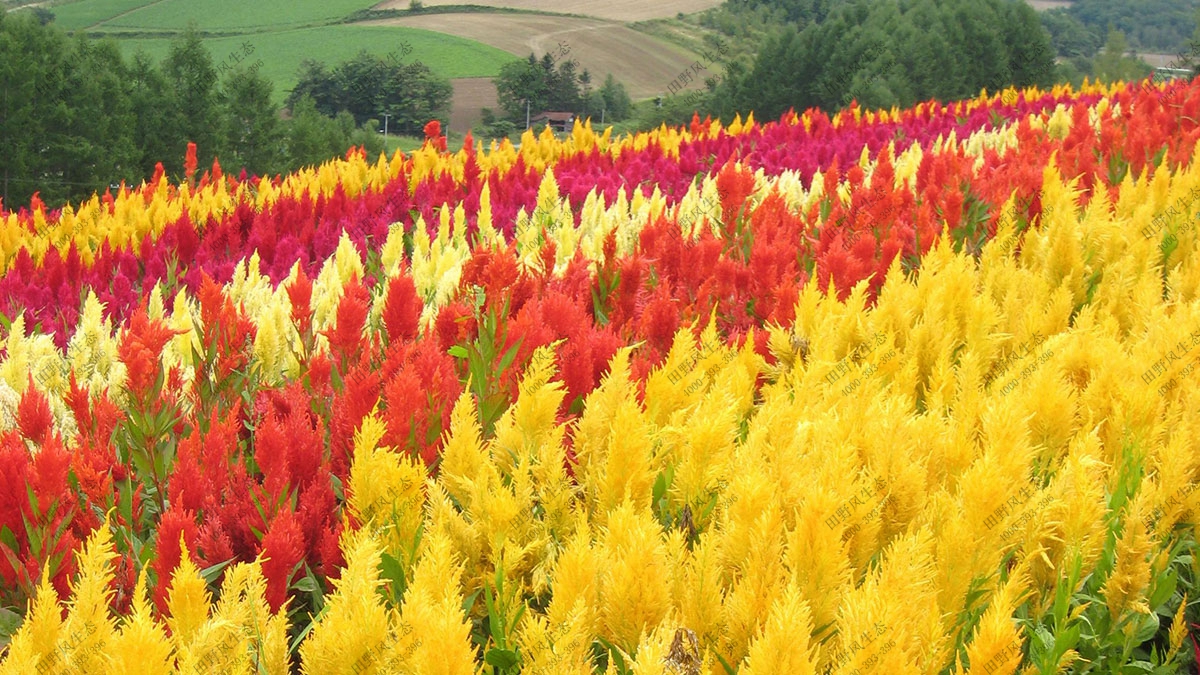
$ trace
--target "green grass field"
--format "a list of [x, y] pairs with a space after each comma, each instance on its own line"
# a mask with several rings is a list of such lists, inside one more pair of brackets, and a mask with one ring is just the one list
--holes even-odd
[[375, 0], [257, 0], [253, 2], [242, 0], [160, 0], [141, 9], [105, 23], [106, 28], [150, 30], [177, 29], [194, 20], [201, 30], [246, 32], [306, 26], [340, 20], [358, 10], [370, 7]]
[[160, 35], [181, 32], [191, 23], [203, 32], [224, 34], [203, 39], [220, 74], [232, 67], [261, 62], [261, 73], [275, 84], [274, 99], [281, 103], [296, 82], [298, 68], [304, 59], [314, 59], [331, 66], [355, 56], [361, 49], [405, 62], [421, 61], [435, 73], [446, 78], [495, 77], [503, 64], [516, 59], [511, 54], [479, 42], [425, 30], [396, 26], [371, 26], [335, 23], [355, 11], [373, 5], [376, 0], [202, 0], [81, 0], [52, 7], [61, 28], [105, 34], [115, 38], [128, 57], [139, 49], [160, 61], [169, 51], [170, 37], [147, 37], [147, 33]]
[[253, 2], [238, 0], [82, 0], [53, 7], [58, 23], [65, 29], [169, 31], [181, 29], [193, 21], [201, 31], [256, 32], [316, 25], [338, 21], [356, 11], [373, 6], [374, 0], [260, 0]]
[[64, 5], [58, 5], [50, 8], [56, 14], [55, 23], [66, 30], [74, 30], [88, 27], [135, 9], [150, 4], [154, 0], [84, 0]]
[[[222, 64], [238, 65], [235, 56], [241, 59], [240, 66], [262, 61], [261, 73], [275, 84], [274, 98], [281, 102], [296, 82], [298, 68], [304, 59], [314, 59], [330, 65], [349, 59], [364, 49], [387, 59], [390, 53], [404, 64], [420, 60], [435, 73], [448, 78], [496, 76], [503, 64], [516, 58], [507, 52], [473, 41], [419, 29], [389, 26], [333, 25], [303, 29], [204, 39], [218, 71], [222, 71]], [[168, 52], [170, 40], [126, 38], [117, 40], [128, 57], [140, 48], [156, 60], [161, 60]], [[403, 55], [402, 46], [406, 44], [412, 48], [407, 55]]]

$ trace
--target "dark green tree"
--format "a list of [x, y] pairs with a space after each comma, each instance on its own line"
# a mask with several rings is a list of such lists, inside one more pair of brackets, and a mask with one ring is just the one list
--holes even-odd
[[825, 20], [832, 6], [836, 4], [836, 0], [745, 0], [737, 4], [753, 9], [779, 10], [782, 14], [781, 18], [790, 23], [802, 26], [812, 23], [818, 23]]
[[1040, 13], [1040, 21], [1050, 34], [1052, 45], [1057, 55], [1068, 58], [1080, 56], [1093, 57], [1104, 41], [1100, 35], [1065, 8], [1057, 8]]
[[[753, 110], [759, 119], [775, 118], [790, 108], [801, 110], [814, 104], [818, 96], [817, 91], [830, 79], [819, 55], [827, 36], [814, 30], [797, 31], [791, 28], [786, 29], [768, 39], [750, 69], [740, 79], [729, 83], [736, 110], [744, 114]], [[820, 95], [833, 97], [832, 91]]]
[[345, 153], [347, 149], [357, 146], [364, 147], [370, 157], [377, 156], [384, 148], [382, 136], [376, 131], [377, 120], [369, 119], [362, 125], [356, 125], [354, 118], [348, 111], [343, 111], [332, 119], [318, 111], [310, 98], [302, 97], [291, 110], [291, 118], [285, 126], [285, 151], [284, 170], [291, 171], [308, 166], [315, 166]]
[[294, 109], [301, 99], [307, 97], [311, 100], [316, 109], [329, 116], [335, 115], [341, 108], [339, 101], [339, 93], [333, 75], [329, 72], [324, 63], [309, 59], [302, 62], [299, 68], [297, 84], [293, 87], [285, 101], [285, 106], [289, 109]]
[[1049, 34], [1044, 28], [1035, 10], [1029, 5], [1023, 2], [1002, 4], [1000, 19], [1005, 30], [1003, 39], [1008, 47], [1009, 59], [1009, 81], [1016, 86], [1025, 87], [1034, 85], [1045, 88], [1051, 86], [1055, 80], [1054, 64], [1055, 54]]
[[67, 184], [70, 177], [64, 176], [63, 162], [68, 161], [73, 137], [69, 114], [67, 84], [71, 68], [66, 40], [58, 30], [40, 24], [31, 13], [21, 13], [16, 15], [0, 14], [0, 177], [3, 181], [3, 200], [10, 209], [27, 204], [36, 191], [47, 204], [69, 199], [73, 189], [86, 187]]
[[514, 136], [518, 130], [516, 125], [509, 120], [497, 117], [491, 108], [483, 108], [481, 112], [481, 120], [475, 131], [475, 136], [482, 140], [493, 139], [510, 138]]
[[586, 68], [578, 75], [578, 80], [580, 89], [581, 105], [581, 112], [583, 117], [588, 117], [595, 108], [593, 106], [595, 99], [593, 99], [592, 78], [590, 73]]
[[362, 147], [366, 152], [369, 158], [376, 158], [384, 149], [384, 143], [382, 135], [378, 131], [378, 121], [374, 119], [368, 119], [361, 125], [356, 125], [354, 117], [347, 111], [343, 111], [334, 120], [337, 132], [336, 138], [339, 149], [337, 154], [342, 154], [351, 147]]
[[427, 122], [437, 119], [445, 124], [449, 120], [453, 91], [449, 80], [436, 75], [424, 64], [418, 61], [411, 64], [394, 66], [390, 71], [384, 83], [380, 112], [386, 112], [391, 116], [390, 123], [398, 132], [413, 135], [421, 135]]
[[172, 41], [169, 52], [161, 67], [171, 93], [172, 104], [170, 111], [176, 132], [170, 135], [182, 144], [174, 153], [168, 155], [169, 164], [163, 163], [173, 172], [181, 172], [187, 141], [196, 142], [198, 162], [201, 167], [210, 165], [213, 159], [222, 149], [218, 144], [219, 115], [218, 108], [217, 74], [210, 55], [194, 25], [190, 25], [179, 37]]
[[563, 60], [556, 66], [548, 53], [542, 60], [542, 66], [546, 73], [546, 78], [548, 85], [548, 93], [547, 108], [552, 110], [578, 112], [582, 109], [581, 86], [575, 60]]
[[1182, 50], [1176, 57], [1174, 61], [1176, 67], [1191, 70], [1193, 76], [1200, 74], [1200, 8], [1197, 8], [1194, 22], [1195, 28], [1185, 50]]
[[329, 71], [320, 63], [307, 61], [301, 66], [300, 80], [287, 99], [287, 106], [294, 107], [300, 98], [309, 97], [317, 110], [331, 118], [343, 111], [349, 112], [358, 126], [370, 119], [381, 119], [384, 114], [389, 115], [389, 126], [399, 133], [420, 134], [425, 124], [432, 119], [448, 120], [453, 91], [448, 79], [438, 76], [420, 61], [408, 64], [384, 60], [364, 50], [355, 57]]
[[956, 54], [956, 67], [963, 73], [964, 89], [957, 93], [963, 96], [976, 95], [982, 88], [993, 92], [1012, 82], [1008, 53], [1004, 42], [1002, 20], [996, 11], [996, 2], [959, 2], [954, 4], [948, 20], [942, 22], [942, 28], [954, 35], [950, 43]]
[[1193, 17], [1200, 3], [1196, 0], [1074, 0], [1067, 11], [1097, 35], [1097, 44], [1106, 37], [1110, 26], [1124, 33], [1130, 47], [1142, 52], [1157, 52], [1174, 54], [1187, 49], [1187, 42], [1194, 26]]
[[506, 63], [501, 68], [499, 76], [494, 80], [497, 90], [500, 105], [506, 117], [524, 127], [527, 114], [534, 115], [544, 110], [548, 99], [548, 85], [545, 71], [534, 55], [530, 54], [527, 60]]
[[950, 99], [967, 90], [965, 74], [958, 70], [948, 35], [939, 28], [945, 19], [932, 2], [922, 2], [914, 6], [904, 17], [903, 23], [895, 29], [895, 54], [898, 64], [897, 77], [893, 78], [895, 98], [890, 101], [862, 101], [869, 105], [887, 105], [918, 101], [923, 98]]
[[[711, 98], [714, 111], [727, 121], [734, 111], [755, 111], [757, 119], [773, 119], [790, 108], [800, 111], [814, 106], [833, 111], [855, 99], [865, 107], [911, 106], [920, 100], [934, 98], [945, 100], [977, 95], [982, 88], [992, 92], [1009, 85], [1050, 84], [1054, 73], [1054, 60], [1048, 36], [1031, 12], [1010, 0], [912, 0], [901, 3], [850, 0], [833, 6], [824, 20], [800, 29], [786, 28], [766, 39], [751, 65], [744, 71], [729, 67], [721, 92]], [[724, 100], [733, 101], [732, 110], [724, 109]]]
[[[501, 67], [500, 75], [494, 80], [500, 104], [507, 118], [523, 128], [525, 124], [527, 114], [533, 116], [545, 111], [557, 111], [581, 114], [589, 104], [585, 99], [583, 73], [579, 73], [577, 63], [572, 60], [561, 60], [556, 62], [548, 52], [539, 60], [532, 53], [526, 60], [508, 63]], [[590, 73], [586, 79], [590, 84]]]
[[[369, 118], [379, 116], [384, 105], [384, 90], [389, 77], [388, 65], [381, 59], [364, 50], [356, 56], [338, 66], [333, 70], [334, 88], [338, 95], [338, 111], [349, 111], [357, 124], [361, 124]], [[327, 110], [323, 110], [327, 115], [331, 113]]]
[[1105, 47], [1093, 60], [1093, 71], [1097, 79], [1107, 83], [1120, 80], [1129, 81], [1140, 79], [1148, 75], [1151, 70], [1149, 66], [1137, 59], [1127, 55], [1128, 46], [1124, 33], [1112, 27], [1109, 32]]
[[286, 127], [286, 170], [292, 171], [305, 166], [317, 165], [335, 156], [344, 150], [337, 123], [332, 119], [318, 111], [312, 99], [308, 97], [302, 97], [291, 107], [291, 118]]
[[130, 130], [134, 125], [134, 114], [130, 98], [127, 71], [118, 46], [114, 40], [90, 41], [80, 33], [71, 42], [68, 54], [70, 65], [63, 91], [65, 107], [65, 131], [70, 139], [56, 163], [62, 167], [64, 180], [83, 189], [72, 191], [75, 197], [84, 198], [91, 192], [122, 181], [133, 182], [141, 176], [137, 150]]
[[182, 167], [182, 156], [179, 150], [179, 140], [176, 136], [178, 126], [174, 114], [174, 104], [171, 91], [166, 79], [148, 55], [139, 49], [134, 56], [128, 70], [127, 84], [133, 118], [132, 141], [134, 148], [135, 164], [141, 177], [151, 176], [157, 163], [162, 162], [166, 165]]
[[221, 158], [222, 163], [229, 171], [243, 167], [253, 174], [270, 175], [281, 170], [283, 157], [281, 148], [283, 136], [277, 108], [272, 102], [273, 85], [259, 73], [258, 64], [251, 67], [230, 69], [222, 83], [219, 100], [221, 115], [224, 153]]
[[610, 122], [619, 122], [629, 118], [632, 107], [632, 101], [623, 84], [619, 83], [610, 72], [606, 77], [602, 86], [599, 91], [604, 111], [603, 120]]

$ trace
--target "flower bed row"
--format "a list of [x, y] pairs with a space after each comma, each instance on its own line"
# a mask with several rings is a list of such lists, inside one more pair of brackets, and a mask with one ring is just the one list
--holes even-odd
[[1197, 392], [1188, 367], [1198, 338], [1195, 153], [1200, 85], [1162, 89], [1116, 87], [1014, 93], [900, 112], [789, 115], [775, 124], [702, 125], [614, 141], [581, 128], [564, 144], [530, 138], [516, 151], [440, 153], [435, 132], [422, 152], [369, 166], [361, 155], [275, 181], [203, 177], [192, 187], [158, 182], [73, 211], [6, 214], [0, 301], [9, 303], [0, 373], [0, 601], [20, 624], [0, 672], [288, 672], [548, 672], [941, 672], [957, 663], [984, 674], [1064, 667], [1075, 660], [1184, 664], [1195, 543], [1197, 463], [1187, 446]]

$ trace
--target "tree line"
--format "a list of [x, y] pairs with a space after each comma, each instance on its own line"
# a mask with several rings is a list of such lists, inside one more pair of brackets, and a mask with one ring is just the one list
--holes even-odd
[[596, 122], [612, 122], [624, 120], [630, 116], [633, 104], [625, 88], [609, 73], [602, 85], [594, 89], [591, 75], [587, 69], [580, 71], [576, 62], [547, 53], [539, 60], [532, 52], [527, 59], [510, 62], [502, 66], [498, 77], [494, 79], [502, 116], [489, 109], [484, 110], [482, 128], [484, 135], [494, 137], [507, 136], [525, 130], [527, 119], [547, 111], [573, 113], [581, 119], [592, 118]]
[[293, 91], [283, 112], [273, 99], [274, 85], [247, 61], [219, 74], [197, 31], [190, 29], [174, 40], [161, 64], [140, 51], [126, 60], [115, 41], [67, 35], [32, 12], [0, 13], [0, 198], [9, 210], [28, 204], [35, 193], [49, 206], [79, 201], [122, 181], [133, 185], [152, 176], [160, 161], [168, 175], [182, 177], [187, 142], [196, 142], [201, 170], [218, 157], [226, 172], [272, 175], [323, 162], [357, 145], [374, 154], [384, 149], [375, 120], [389, 111], [403, 128], [448, 115], [449, 82], [435, 78], [423, 64], [401, 65], [363, 54], [327, 73], [321, 64], [304, 63], [299, 91]]
[[350, 113], [356, 124], [362, 125], [371, 120], [380, 120], [385, 113], [390, 127], [397, 133], [420, 135], [426, 123], [434, 119], [444, 122], [449, 118], [452, 90], [449, 80], [437, 76], [419, 60], [405, 65], [402, 59], [411, 49], [405, 42], [402, 54], [393, 53], [386, 58], [380, 58], [364, 50], [355, 57], [329, 70], [324, 63], [308, 60], [302, 63], [299, 81], [285, 101], [289, 109], [296, 109], [306, 97], [310, 98], [316, 110], [332, 118], [343, 111]]
[[[707, 89], [702, 95], [674, 96], [664, 99], [654, 121], [690, 119], [693, 110], [728, 121], [737, 113], [753, 110], [758, 119], [773, 119], [792, 107], [799, 112], [812, 106], [831, 111], [845, 107], [852, 99], [869, 108], [907, 107], [926, 99], [951, 100], [977, 95], [982, 88], [993, 92], [1007, 86], [1049, 86], [1056, 81], [1055, 56], [1048, 32], [1042, 26], [1036, 11], [1023, 2], [1007, 0], [910, 0], [903, 2], [868, 0], [731, 0], [703, 22], [719, 26], [730, 13], [745, 15], [751, 38], [761, 43], [753, 55], [706, 64]], [[771, 20], [785, 19], [783, 26], [772, 26]]]
[[1134, 3], [1127, 0], [1076, 0], [1068, 7], [1049, 10], [1042, 14], [1043, 22], [1051, 33], [1060, 56], [1092, 56], [1105, 44], [1107, 35], [1114, 29], [1122, 33], [1130, 46], [1140, 51], [1174, 54], [1185, 49], [1195, 27], [1195, 18], [1200, 5], [1200, 0], [1140, 0]]
[[1080, 85], [1085, 77], [1106, 82], [1139, 80], [1154, 70], [1131, 50], [1172, 53], [1171, 65], [1200, 75], [1200, 0], [1143, 0], [1132, 5], [1125, 0], [1077, 0], [1068, 8], [1037, 13], [1023, 0], [987, 0], [979, 3], [957, 0], [727, 0], [718, 6], [686, 19], [708, 30], [701, 51], [710, 51], [718, 41], [728, 46], [728, 58], [704, 59], [706, 88], [663, 98], [657, 105], [642, 103], [635, 107], [633, 123], [619, 127], [624, 131], [685, 122], [696, 112], [729, 121], [736, 112], [754, 110], [758, 119], [769, 118], [790, 107], [838, 110], [854, 99], [866, 107], [906, 106], [924, 99], [951, 100], [1010, 85], [1069, 83]]

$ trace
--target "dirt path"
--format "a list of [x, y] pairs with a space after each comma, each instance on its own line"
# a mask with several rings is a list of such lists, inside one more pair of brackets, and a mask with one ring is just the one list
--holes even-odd
[[154, 0], [154, 1], [146, 4], [120, 13], [89, 26], [86, 28], [92, 28], [129, 15], [133, 13], [164, 2], [166, 0]]

